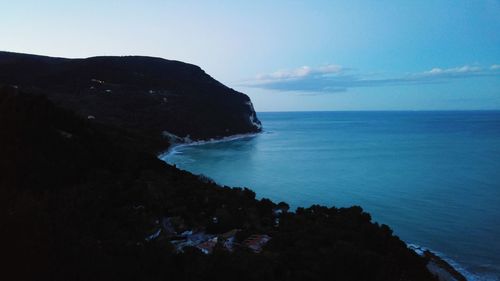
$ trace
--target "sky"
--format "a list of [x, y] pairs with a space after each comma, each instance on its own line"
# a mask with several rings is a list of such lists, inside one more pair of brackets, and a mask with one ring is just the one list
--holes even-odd
[[386, 0], [372, 1], [296, 0], [282, 1], [260, 0], [247, 1], [99, 0], [50, 1], [0, 0], [0, 50], [72, 58], [105, 55], [144, 55], [178, 60], [198, 65], [213, 77], [230, 87], [249, 95], [257, 111], [367, 110], [500, 110], [500, 0], [438, 0], [404, 1]]

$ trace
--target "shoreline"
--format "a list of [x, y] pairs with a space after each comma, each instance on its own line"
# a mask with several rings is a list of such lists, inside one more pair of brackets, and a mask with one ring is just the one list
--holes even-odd
[[[408, 248], [416, 253], [420, 256], [427, 258], [429, 261], [427, 265], [428, 270], [433, 274], [441, 281], [471, 281], [476, 280], [475, 275], [465, 270], [454, 261], [450, 261], [445, 257], [425, 247], [410, 243], [406, 243]], [[165, 136], [173, 140], [171, 146], [165, 151], [157, 155], [158, 158], [163, 161], [168, 163], [165, 158], [166, 158], [177, 153], [178, 149], [185, 147], [219, 143], [234, 141], [249, 138], [253, 138], [265, 132], [263, 131], [256, 133], [238, 134], [215, 139], [193, 141], [188, 138], [190, 137], [182, 138], [172, 134], [165, 132]]]
[[206, 140], [199, 140], [193, 141], [188, 138], [182, 138], [164, 131], [164, 135], [172, 140], [174, 140], [166, 151], [159, 153], [156, 157], [165, 162], [167, 162], [163, 159], [169, 156], [175, 154], [178, 149], [183, 147], [196, 146], [200, 145], [220, 143], [233, 141], [243, 139], [249, 138], [253, 138], [265, 132], [263, 131], [255, 133], [237, 134], [215, 139], [213, 138]]
[[467, 271], [456, 262], [447, 258], [443, 255], [429, 249], [425, 247], [421, 246], [415, 244], [407, 243], [408, 248], [416, 253], [420, 256], [427, 258], [429, 261], [427, 265], [428, 270], [433, 274], [438, 277], [439, 281], [472, 281], [477, 279], [473, 274]]

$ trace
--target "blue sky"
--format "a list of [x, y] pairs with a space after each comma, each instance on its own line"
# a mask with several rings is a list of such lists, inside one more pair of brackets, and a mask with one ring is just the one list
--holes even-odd
[[439, 0], [431, 1], [332, 1], [309, 0], [305, 1], [146, 1], [114, 0], [102, 1], [10, 1], [0, 0], [0, 50], [68, 57], [84, 57], [100, 55], [147, 55], [179, 60], [199, 65], [214, 77], [229, 86], [250, 95], [258, 111], [327, 110], [413, 110], [500, 109], [500, 0], [452, 1]]

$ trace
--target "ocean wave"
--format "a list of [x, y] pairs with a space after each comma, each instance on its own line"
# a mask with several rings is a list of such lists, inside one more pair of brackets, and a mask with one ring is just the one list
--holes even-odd
[[442, 253], [438, 251], [435, 251], [426, 247], [411, 243], [407, 243], [408, 248], [412, 250], [418, 254], [418, 255], [422, 256], [426, 250], [431, 252], [446, 262], [450, 265], [467, 279], [467, 281], [500, 281], [499, 277], [492, 274], [481, 274], [473, 273], [464, 268], [461, 264]]

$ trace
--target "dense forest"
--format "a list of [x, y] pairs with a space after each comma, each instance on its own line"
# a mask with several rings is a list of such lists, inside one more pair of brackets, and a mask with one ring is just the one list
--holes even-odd
[[[251, 189], [220, 186], [206, 178], [182, 171], [161, 161], [137, 145], [133, 135], [126, 130], [96, 123], [55, 105], [42, 95], [21, 92], [14, 87], [2, 86], [0, 90], [0, 181], [1, 230], [3, 239], [3, 266], [10, 277], [5, 280], [322, 280], [435, 280], [425, 267], [427, 261], [407, 248], [404, 242], [394, 235], [388, 226], [371, 222], [371, 217], [359, 207], [343, 208], [313, 206], [290, 212], [285, 202], [277, 204], [267, 199], [257, 200]], [[215, 242], [209, 255], [189, 244], [179, 251], [175, 243], [181, 233], [197, 232], [215, 238], [236, 229], [232, 248], [228, 249], [221, 238]], [[257, 252], [245, 245], [251, 235], [265, 235], [271, 239]], [[170, 234], [165, 225], [167, 219]]]

